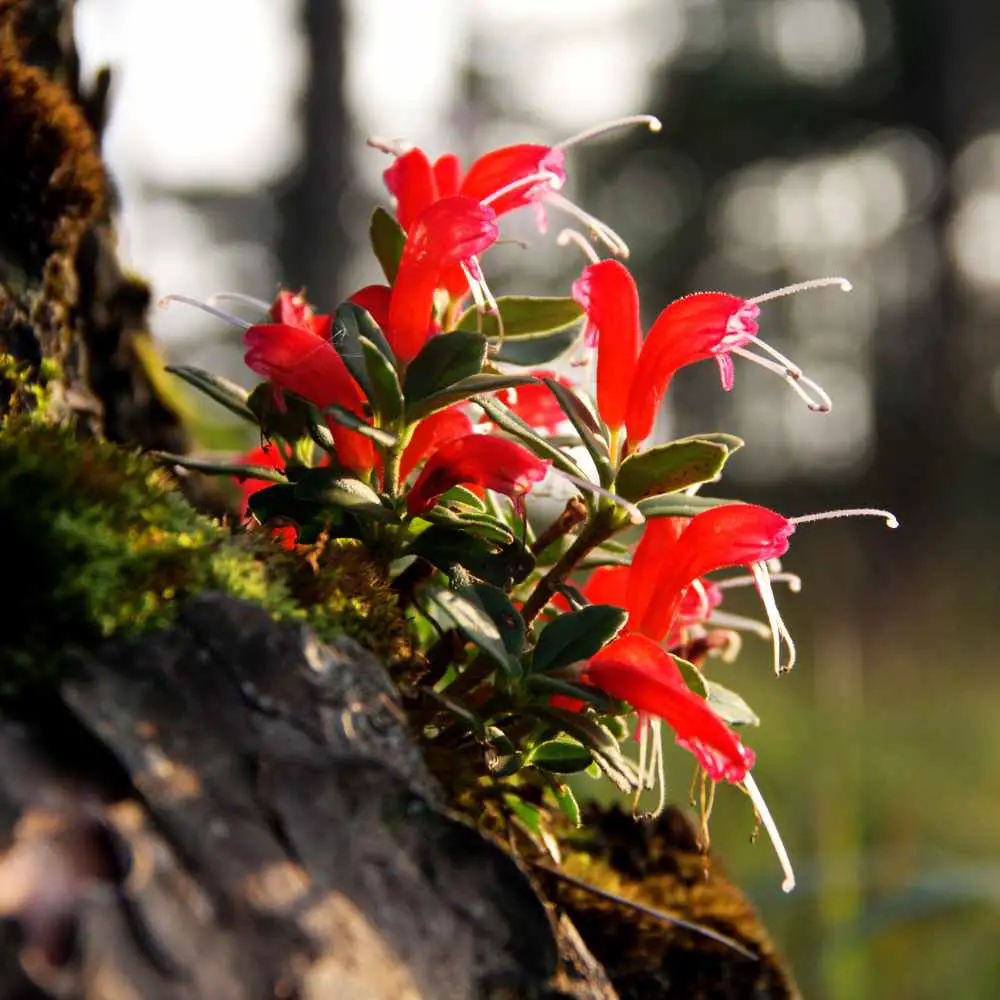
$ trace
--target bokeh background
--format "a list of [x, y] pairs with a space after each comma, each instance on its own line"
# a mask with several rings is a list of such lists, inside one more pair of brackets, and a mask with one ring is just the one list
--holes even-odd
[[[433, 153], [456, 151], [466, 157], [510, 141], [552, 142], [603, 119], [645, 110], [663, 118], [663, 133], [622, 132], [574, 151], [570, 161], [572, 195], [615, 226], [631, 244], [647, 322], [672, 298], [689, 291], [720, 288], [745, 296], [816, 275], [844, 274], [855, 282], [854, 293], [813, 292], [764, 306], [763, 333], [828, 387], [836, 403], [830, 416], [811, 414], [776, 378], [737, 361], [736, 390], [725, 395], [712, 364], [685, 371], [672, 387], [663, 430], [682, 434], [724, 428], [748, 440], [715, 492], [771, 505], [789, 515], [859, 504], [890, 507], [903, 523], [895, 533], [874, 522], [840, 522], [801, 528], [785, 565], [806, 578], [802, 596], [779, 595], [801, 651], [798, 670], [778, 681], [770, 675], [767, 644], [752, 640], [725, 680], [745, 694], [764, 722], [748, 739], [759, 754], [756, 773], [799, 869], [800, 889], [784, 898], [767, 841], [749, 846], [750, 806], [732, 789], [718, 795], [713, 844], [758, 904], [811, 1000], [992, 1000], [1000, 994], [1000, 666], [994, 647], [1000, 531], [1000, 4], [991, 0], [406, 0], [76, 0], [79, 40], [86, 67], [114, 67], [113, 115], [105, 148], [119, 187], [122, 256], [161, 293], [237, 290], [268, 299], [282, 282], [328, 308], [378, 274], [364, 239], [386, 158], [363, 144], [367, 135], [412, 139]], [[493, 249], [486, 264], [493, 290], [565, 294], [583, 258], [534, 235], [530, 217], [505, 219], [505, 235], [531, 238], [531, 246]], [[237, 333], [191, 310], [158, 311], [154, 324], [166, 356], [250, 381], [240, 364]], [[675, 798], [686, 796], [689, 764], [672, 757]], [[204, 423], [215, 443], [227, 440], [219, 413]]]

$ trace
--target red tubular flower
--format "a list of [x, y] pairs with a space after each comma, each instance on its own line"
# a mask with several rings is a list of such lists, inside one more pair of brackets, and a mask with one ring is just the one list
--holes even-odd
[[[543, 382], [538, 382], [496, 391], [495, 397], [536, 430], [552, 433], [569, 420], [551, 389]], [[538, 379], [550, 378], [570, 388], [575, 388], [574, 382], [549, 370], [534, 370], [530, 373]], [[489, 417], [485, 415], [480, 419], [480, 423], [489, 422]]]
[[333, 321], [333, 316], [324, 314], [316, 314], [312, 306], [307, 302], [302, 293], [293, 293], [287, 290], [281, 290], [269, 311], [270, 319], [276, 324], [288, 325], [306, 330], [323, 339], [329, 339]]
[[624, 423], [637, 361], [642, 343], [638, 294], [634, 279], [625, 267], [617, 261], [608, 259], [587, 265], [572, 287], [572, 296], [586, 311], [585, 337], [588, 343], [597, 343], [597, 404], [602, 417], [609, 427], [616, 430]]
[[[244, 334], [245, 361], [249, 368], [270, 381], [274, 386], [294, 393], [322, 408], [337, 404], [362, 417], [364, 413], [361, 393], [335, 348], [327, 341], [302, 328], [283, 324], [259, 324], [247, 328]], [[345, 467], [361, 474], [369, 473], [375, 460], [371, 440], [330, 420], [328, 424], [335, 441], [338, 461]]]
[[422, 211], [410, 229], [391, 294], [386, 334], [397, 358], [405, 364], [413, 359], [426, 341], [432, 324], [434, 292], [440, 285], [443, 272], [448, 265], [473, 262], [473, 258], [494, 243], [499, 234], [495, 211], [468, 197], [457, 196], [436, 201]]
[[437, 411], [420, 421], [402, 455], [400, 470], [400, 481], [405, 481], [420, 461], [449, 441], [469, 435], [473, 432], [472, 422], [462, 408], [453, 406]]
[[[241, 456], [238, 464], [285, 470], [285, 461], [277, 446], [272, 444], [260, 446]], [[241, 493], [240, 517], [243, 518], [247, 513], [250, 496], [275, 484], [267, 480], [248, 478], [243, 479], [235, 478], [234, 481]]]
[[384, 333], [388, 330], [389, 322], [389, 307], [391, 296], [391, 289], [384, 285], [370, 285], [362, 288], [351, 295], [348, 300], [366, 310]]
[[529, 491], [533, 485], [544, 479], [550, 463], [540, 459], [521, 445], [508, 439], [473, 433], [448, 441], [433, 453], [414, 483], [407, 496], [407, 505], [410, 515], [419, 515], [432, 507], [438, 496], [458, 484], [473, 484], [502, 493], [516, 500]]
[[583, 678], [610, 696], [627, 702], [643, 715], [663, 719], [675, 732], [678, 744], [692, 752], [712, 779], [741, 783], [754, 763], [754, 755], [715, 713], [706, 702], [687, 688], [673, 659], [656, 642], [642, 635], [630, 634], [618, 638], [588, 662]]

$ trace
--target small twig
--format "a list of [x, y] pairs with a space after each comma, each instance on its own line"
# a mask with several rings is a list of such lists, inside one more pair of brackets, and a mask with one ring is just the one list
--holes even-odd
[[537, 537], [530, 547], [532, 554], [538, 556], [555, 542], [567, 534], [578, 525], [585, 521], [588, 513], [586, 503], [578, 496], [573, 496], [568, 500], [565, 508], [556, 520]]

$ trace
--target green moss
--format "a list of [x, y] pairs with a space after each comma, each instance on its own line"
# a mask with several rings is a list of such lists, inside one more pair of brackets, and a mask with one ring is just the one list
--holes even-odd
[[258, 602], [277, 618], [309, 621], [323, 637], [349, 633], [387, 659], [397, 658], [405, 648], [405, 626], [386, 582], [363, 551], [345, 559], [341, 546], [329, 545], [322, 552], [284, 553], [264, 533], [234, 535], [228, 528], [196, 512], [176, 490], [167, 474], [146, 458], [103, 441], [77, 438], [70, 430], [47, 426], [38, 417], [11, 417], [0, 431], [0, 522], [3, 526], [5, 595], [0, 605], [0, 636], [5, 637], [0, 656], [0, 690], [9, 693], [26, 679], [25, 670], [36, 680], [59, 668], [62, 652], [70, 646], [91, 645], [109, 636], [132, 636], [172, 622], [182, 598], [211, 590]]

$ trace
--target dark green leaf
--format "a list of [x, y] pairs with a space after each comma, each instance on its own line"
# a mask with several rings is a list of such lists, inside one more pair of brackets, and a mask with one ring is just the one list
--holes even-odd
[[526, 680], [527, 687], [531, 692], [547, 695], [562, 695], [585, 703], [592, 704], [600, 710], [607, 710], [612, 703], [612, 699], [595, 688], [539, 673], [533, 673]]
[[702, 698], [708, 698], [708, 683], [700, 670], [696, 665], [685, 659], [671, 654], [672, 658], [679, 669], [686, 685], [692, 692]]
[[288, 479], [283, 471], [270, 467], [263, 466], [220, 463], [155, 451], [149, 453], [152, 458], [160, 462], [208, 474], [218, 474], [232, 476], [240, 480], [249, 479], [258, 479], [276, 483], [285, 483]]
[[579, 828], [581, 824], [581, 810], [574, 793], [570, 786], [562, 783], [552, 783], [551, 791], [560, 810], [574, 828]]
[[628, 619], [627, 612], [615, 606], [598, 604], [589, 606], [574, 612], [563, 613], [545, 626], [540, 635], [532, 659], [532, 669], [537, 672], [550, 671], [593, 656], [617, 635]]
[[311, 404], [294, 394], [286, 391], [277, 390], [281, 395], [283, 407], [279, 407], [275, 397], [275, 389], [270, 383], [264, 382], [254, 388], [248, 398], [248, 405], [265, 435], [270, 436], [276, 435], [292, 442], [309, 435]]
[[520, 365], [537, 365], [553, 360], [571, 347], [582, 331], [584, 319], [583, 308], [572, 298], [555, 298], [508, 296], [497, 300], [503, 324], [503, 337], [499, 336], [499, 329], [495, 316], [488, 314], [479, 316], [474, 308], [467, 310], [458, 321], [458, 328], [468, 330], [480, 330], [492, 339], [491, 346], [497, 351], [492, 356], [498, 361]]
[[725, 445], [701, 440], [684, 440], [653, 447], [624, 459], [615, 481], [618, 494], [633, 502], [656, 495], [673, 493], [717, 478], [730, 454]]
[[499, 629], [477, 598], [473, 596], [463, 595], [433, 582], [421, 586], [420, 593], [435, 613], [435, 619], [444, 618], [438, 624], [454, 626], [509, 676], [518, 677], [521, 672], [520, 662], [508, 653]]
[[330, 530], [334, 537], [349, 536], [356, 534], [356, 522], [343, 511], [336, 508], [324, 507], [296, 496], [296, 484], [289, 483], [271, 486], [255, 493], [249, 498], [248, 506], [251, 514], [263, 524], [278, 518], [288, 518], [300, 526], [299, 541], [310, 542], [320, 530]]
[[361, 517], [387, 522], [399, 520], [395, 514], [382, 503], [378, 494], [363, 482], [334, 468], [325, 467], [304, 470], [295, 477], [295, 496], [304, 500], [339, 507]]
[[509, 527], [490, 515], [457, 512], [441, 505], [436, 506], [421, 516], [432, 524], [459, 527], [474, 536], [499, 546], [510, 544], [514, 539], [514, 534]]
[[649, 497], [639, 501], [637, 505], [646, 518], [663, 517], [692, 517], [707, 510], [720, 506], [743, 502], [731, 499], [679, 494], [668, 494]]
[[520, 440], [538, 456], [551, 460], [556, 467], [578, 478], [587, 479], [586, 475], [562, 450], [554, 446], [511, 410], [498, 400], [484, 396], [477, 396], [473, 401], [481, 407], [498, 427]]
[[[336, 404], [332, 404], [325, 408], [324, 413], [337, 423], [385, 446], [392, 447], [398, 442], [398, 437], [384, 430], [376, 428], [349, 410]], [[319, 442], [323, 447], [327, 447], [323, 442]]]
[[445, 390], [464, 379], [480, 374], [486, 357], [486, 339], [479, 334], [461, 331], [439, 335], [430, 338], [408, 367], [405, 380], [405, 391], [408, 408]]
[[605, 489], [609, 489], [614, 479], [608, 446], [603, 436], [603, 427], [579, 396], [573, 390], [551, 378], [542, 379], [555, 396], [561, 407], [579, 434], [581, 442], [591, 456], [598, 473], [600, 483]]
[[431, 525], [410, 542], [407, 548], [408, 554], [420, 556], [446, 573], [456, 563], [464, 567], [475, 576], [503, 589], [524, 578], [530, 573], [534, 563], [532, 556], [518, 541], [506, 546], [498, 546], [473, 536], [466, 530], [438, 525]]
[[507, 777], [521, 769], [524, 763], [522, 754], [517, 751], [514, 745], [502, 730], [495, 726], [489, 726], [486, 730], [484, 742], [486, 743], [486, 764], [490, 773], [497, 777]]
[[344, 302], [336, 310], [332, 329], [331, 340], [351, 374], [361, 387], [367, 398], [371, 399], [372, 388], [370, 384], [363, 352], [360, 343], [362, 337], [374, 343], [395, 370], [397, 366], [396, 359], [384, 335], [367, 310], [351, 302]]
[[248, 405], [249, 393], [240, 386], [225, 378], [193, 366], [166, 366], [165, 370], [177, 376], [238, 416], [253, 423], [257, 423], [257, 417]]
[[454, 503], [466, 506], [481, 512], [486, 512], [486, 506], [481, 498], [472, 491], [461, 485], [457, 485], [449, 489], [438, 498], [438, 503], [445, 506]]
[[713, 709], [725, 722], [735, 726], [743, 725], [758, 726], [760, 722], [759, 718], [746, 702], [739, 694], [712, 681], [706, 681], [708, 703]]
[[412, 422], [423, 418], [431, 413], [461, 401], [473, 398], [483, 393], [489, 393], [518, 385], [537, 383], [537, 379], [526, 375], [478, 374], [461, 380], [443, 390], [412, 405], [407, 405], [407, 419]]
[[608, 729], [588, 715], [549, 707], [544, 709], [535, 709], [537, 714], [555, 719], [565, 732], [579, 739], [582, 744], [590, 749], [595, 762], [604, 774], [623, 792], [630, 792], [636, 788], [638, 776], [634, 764], [623, 755], [617, 741]]
[[570, 774], [585, 770], [593, 761], [591, 753], [577, 740], [565, 736], [542, 742], [533, 747], [526, 757], [526, 762], [556, 774]]
[[489, 616], [497, 627], [507, 652], [514, 657], [519, 656], [525, 645], [525, 625], [520, 612], [516, 609], [507, 595], [501, 590], [488, 584], [479, 583], [460, 588], [459, 593], [466, 598], [476, 601]]
[[363, 354], [370, 392], [368, 398], [383, 424], [393, 424], [403, 413], [403, 395], [396, 370], [377, 345], [366, 337], [358, 337], [358, 343]]
[[369, 228], [369, 235], [373, 251], [379, 262], [388, 283], [392, 285], [395, 280], [406, 239], [406, 234], [395, 218], [382, 207], [377, 207], [373, 213]]

